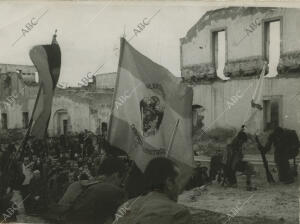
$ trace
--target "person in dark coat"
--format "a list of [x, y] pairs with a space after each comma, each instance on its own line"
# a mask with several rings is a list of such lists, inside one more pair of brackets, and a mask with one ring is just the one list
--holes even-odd
[[287, 141], [284, 129], [274, 124], [272, 124], [272, 131], [268, 138], [268, 140], [264, 148], [265, 153], [269, 151], [270, 151], [272, 144], [274, 147], [274, 160], [276, 164], [278, 170], [278, 174], [279, 180], [280, 181], [286, 184], [289, 184], [294, 182], [290, 167], [289, 160], [288, 150], [289, 144]]
[[247, 188], [245, 188], [249, 191], [256, 190], [256, 188], [252, 186], [251, 177], [254, 173], [254, 169], [252, 165], [248, 162], [243, 160], [243, 151], [242, 153], [244, 143], [246, 143], [248, 139], [247, 135], [246, 134], [243, 129], [242, 129], [229, 145], [227, 145], [225, 152], [224, 159], [223, 163], [225, 164], [225, 177], [229, 187], [237, 187], [237, 183], [236, 172], [238, 171], [244, 173], [246, 176], [246, 182]]
[[111, 223], [118, 208], [125, 200], [125, 192], [118, 186], [120, 186], [126, 171], [125, 166], [122, 160], [114, 157], [109, 157], [103, 161], [99, 169], [97, 178], [91, 181], [83, 180], [77, 181], [70, 185], [58, 204], [58, 213], [60, 217], [63, 217], [64, 223], [81, 224], [98, 224]]

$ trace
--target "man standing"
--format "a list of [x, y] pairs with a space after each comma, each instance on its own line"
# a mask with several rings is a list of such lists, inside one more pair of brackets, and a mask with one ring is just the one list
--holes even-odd
[[237, 187], [237, 183], [236, 172], [238, 171], [243, 172], [246, 176], [246, 182], [247, 188], [245, 188], [249, 191], [256, 190], [256, 188], [252, 186], [251, 180], [251, 176], [254, 172], [254, 169], [252, 165], [246, 161], [243, 161], [243, 153], [242, 151], [244, 143], [246, 143], [248, 138], [246, 134], [242, 129], [229, 145], [228, 144], [225, 152], [226, 152], [224, 156], [225, 172], [225, 177], [230, 187]]
[[190, 224], [192, 220], [189, 210], [182, 205], [177, 204], [177, 198], [181, 191], [179, 181], [180, 171], [176, 165], [170, 160], [166, 158], [155, 158], [149, 162], [144, 173], [148, 191], [147, 195], [139, 196], [130, 200], [121, 206], [116, 214], [116, 218], [113, 224], [133, 224], [137, 223], [142, 224]]
[[272, 131], [268, 138], [268, 140], [264, 148], [265, 153], [266, 153], [270, 150], [272, 145], [274, 145], [274, 160], [276, 164], [278, 170], [278, 174], [279, 180], [285, 184], [289, 184], [294, 182], [291, 172], [289, 161], [289, 147], [292, 147], [292, 142], [289, 141], [288, 132], [288, 131], [274, 124], [272, 124]]

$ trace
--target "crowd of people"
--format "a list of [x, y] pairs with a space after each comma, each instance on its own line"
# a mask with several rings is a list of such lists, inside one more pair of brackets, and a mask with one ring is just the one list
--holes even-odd
[[[47, 138], [47, 140], [35, 140], [29, 138], [24, 146], [20, 147], [22, 141], [2, 142], [1, 146], [0, 157], [1, 170], [0, 175], [1, 203], [0, 207], [2, 215], [2, 220], [9, 221], [16, 221], [17, 210], [11, 217], [3, 217], [3, 215], [8, 208], [13, 206], [11, 199], [15, 190], [21, 193], [23, 203], [26, 214], [42, 216], [53, 221], [72, 220], [71, 223], [82, 219], [73, 214], [79, 214], [74, 211], [70, 217], [69, 212], [62, 215], [62, 211], [57, 211], [58, 208], [65, 207], [64, 203], [70, 204], [70, 195], [75, 201], [76, 195], [76, 185], [84, 186], [86, 182], [89, 190], [92, 188], [90, 183], [99, 183], [95, 180], [101, 179], [101, 184], [105, 179], [105, 182], [120, 182], [116, 186], [121, 187], [122, 197], [128, 199], [133, 198], [145, 193], [146, 185], [144, 175], [136, 166], [134, 162], [130, 161], [125, 154], [109, 145], [103, 136], [97, 136], [87, 131], [76, 135], [62, 136], [55, 138]], [[189, 183], [189, 188], [204, 184], [200, 173]], [[114, 169], [119, 167], [119, 181], [115, 181], [116, 178], [108, 177], [113, 173]], [[105, 207], [109, 207], [109, 203], [114, 196], [110, 196], [107, 200]], [[109, 195], [110, 190], [107, 190], [106, 195]], [[92, 196], [89, 198], [98, 198]], [[116, 204], [120, 205], [120, 201]], [[82, 223], [87, 223], [82, 220]]]
[[[103, 136], [97, 136], [86, 131], [77, 135], [69, 136], [62, 135], [58, 138], [49, 138], [45, 141], [29, 139], [23, 147], [18, 147], [24, 143], [14, 142], [1, 144], [0, 159], [0, 210], [3, 222], [16, 221], [17, 210], [8, 216], [4, 213], [9, 208], [14, 206], [11, 199], [14, 190], [18, 190], [22, 196], [25, 212], [32, 215], [39, 215], [52, 222], [61, 223], [101, 223], [105, 224], [112, 223], [139, 223], [144, 224], [153, 223], [176, 224], [191, 223], [191, 214], [184, 206], [177, 204], [177, 197], [185, 189], [190, 189], [210, 183], [215, 179], [219, 170], [223, 171], [223, 182], [229, 187], [237, 187], [236, 171], [245, 173], [247, 190], [256, 190], [251, 181], [251, 177], [254, 173], [253, 167], [248, 162], [243, 160], [243, 145], [248, 139], [247, 135], [242, 128], [223, 152], [222, 156], [212, 157], [208, 176], [208, 168], [198, 165], [189, 181], [183, 185], [181, 179], [181, 171], [175, 162], [167, 158], [156, 158], [151, 160], [143, 172], [121, 151], [109, 145]], [[277, 126], [271, 134], [266, 145], [262, 147], [265, 154], [273, 143], [275, 148], [275, 160], [278, 170], [279, 181], [287, 184], [292, 183], [296, 175], [291, 173], [288, 160], [292, 157], [288, 153], [295, 157], [298, 153], [299, 143], [297, 136], [283, 133], [290, 133]], [[293, 138], [295, 143], [295, 149], [288, 151]]]
[[[20, 150], [22, 142], [18, 141], [3, 142], [0, 146], [0, 182], [1, 196], [6, 196], [7, 200], [12, 197], [13, 190], [19, 190], [22, 196], [25, 210], [27, 214], [34, 214], [46, 211], [49, 207], [49, 205], [57, 203], [71, 183], [80, 180], [90, 180], [95, 177], [101, 163], [107, 155], [105, 151], [105, 143], [102, 138], [86, 131], [75, 136], [67, 136], [62, 135], [58, 138], [48, 138], [47, 141], [29, 139], [24, 146], [22, 151]], [[10, 204], [7, 201], [5, 205], [1, 202], [1, 212]]]

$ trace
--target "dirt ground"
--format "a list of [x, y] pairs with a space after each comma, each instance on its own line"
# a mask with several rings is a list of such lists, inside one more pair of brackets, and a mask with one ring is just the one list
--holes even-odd
[[217, 224], [236, 224], [240, 223], [247, 224], [283, 224], [299, 224], [299, 191], [299, 180], [292, 184], [286, 185], [279, 183], [271, 185], [264, 180], [264, 174], [257, 174], [253, 180], [254, 184], [257, 188], [257, 190], [252, 192], [246, 191], [245, 176], [238, 176], [238, 188], [225, 188], [217, 183], [207, 186], [205, 190], [194, 189], [183, 193], [179, 198], [179, 202], [189, 207], [193, 215], [194, 223]]
[[[199, 190], [195, 189], [190, 191], [185, 192], [179, 197], [179, 202], [189, 207], [193, 216], [193, 223], [196, 224], [298, 224], [299, 205], [298, 194], [298, 182], [287, 186], [281, 184], [269, 185], [265, 183], [260, 183], [256, 181], [257, 191], [253, 192], [246, 191], [243, 181], [244, 177], [240, 177], [239, 186], [237, 189], [231, 188], [225, 188], [215, 183], [207, 187], [206, 190]], [[28, 216], [20, 209], [18, 217], [18, 223], [49, 223], [39, 217]], [[17, 201], [22, 200], [19, 197]], [[233, 214], [234, 210], [235, 209], [235, 215]], [[228, 216], [229, 213], [232, 217]]]
[[[238, 175], [238, 188], [225, 188], [217, 183], [212, 184], [207, 186], [205, 190], [197, 188], [183, 193], [179, 198], [179, 203], [186, 205], [190, 209], [193, 216], [193, 223], [196, 224], [299, 224], [299, 184], [300, 176], [294, 184], [287, 185], [276, 183], [272, 185], [268, 184], [265, 178], [265, 174], [263, 169], [257, 169], [257, 173], [253, 178], [253, 184], [257, 187], [257, 191], [250, 192], [246, 191], [245, 176]], [[29, 216], [25, 214], [21, 204], [18, 216], [18, 223], [49, 223], [39, 217]], [[14, 199], [19, 204], [22, 200], [20, 194], [16, 193]], [[277, 173], [273, 173], [274, 179], [277, 180]], [[298, 168], [299, 176], [300, 172]]]

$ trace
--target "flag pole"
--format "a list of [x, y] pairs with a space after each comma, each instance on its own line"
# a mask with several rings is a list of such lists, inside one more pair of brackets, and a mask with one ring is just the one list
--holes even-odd
[[[9, 164], [8, 162], [6, 173], [9, 169], [10, 170], [13, 160], [14, 159], [21, 159], [23, 156], [24, 152], [23, 148], [25, 143], [26, 143], [30, 133], [31, 128], [33, 121], [33, 116], [31, 116], [31, 119], [29, 123], [29, 128], [28, 126], [27, 132], [25, 136], [22, 141], [21, 145], [19, 147], [18, 151], [23, 150], [20, 153], [20, 157], [18, 158], [16, 153], [14, 156], [14, 157], [9, 159]], [[36, 108], [37, 103], [41, 90], [41, 85], [39, 88], [38, 95], [37, 99], [35, 103], [32, 115], [33, 115]], [[4, 183], [5, 188], [4, 188], [5, 190], [7, 185], [8, 187], [9, 179], [10, 178], [7, 178], [6, 183]], [[1, 195], [2, 191], [1, 193], [0, 191], [0, 197]]]
[[[35, 112], [37, 105], [41, 92], [41, 86], [40, 84], [36, 100], [34, 106], [33, 110], [29, 124], [29, 126], [27, 130], [26, 134], [19, 148], [19, 150], [23, 148], [28, 139], [32, 126], [33, 120], [33, 116]], [[21, 155], [20, 157], [22, 157], [22, 152]]]
[[[267, 64], [265, 60], [264, 63], [264, 64], [260, 75], [254, 91], [251, 98], [251, 101], [254, 100], [255, 95], [257, 92], [260, 84], [261, 84], [260, 88], [259, 92], [260, 90], [259, 94], [261, 94], [261, 91], [263, 84], [260, 83], [260, 79], [263, 78], [264, 78], [266, 66]], [[246, 120], [248, 116], [249, 118], [249, 114], [251, 117], [252, 115], [250, 115], [251, 106], [245, 115], [243, 121], [243, 125], [245, 125], [247, 121]]]
[[125, 41], [126, 41], [125, 38], [122, 37], [120, 40], [120, 52], [119, 57], [118, 68], [116, 80], [115, 86], [114, 90], [112, 103], [110, 116], [108, 129], [108, 133], [107, 140], [109, 141], [111, 136], [111, 132], [112, 118], [115, 104], [116, 98], [117, 90], [119, 86], [120, 70], [122, 60], [123, 56]]
[[167, 151], [166, 150], [166, 155], [164, 156], [168, 157], [170, 152], [172, 148], [176, 133], [178, 128], [179, 122], [180, 120], [178, 119], [173, 130], [173, 132], [170, 139]]

